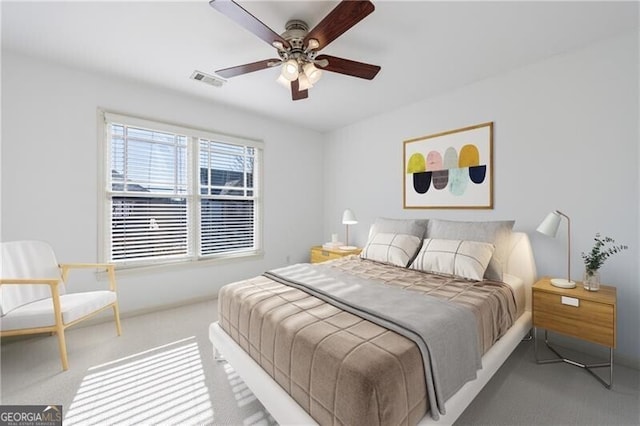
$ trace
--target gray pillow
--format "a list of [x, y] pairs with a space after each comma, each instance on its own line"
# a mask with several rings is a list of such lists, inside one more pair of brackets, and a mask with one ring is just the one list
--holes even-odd
[[427, 219], [401, 219], [377, 218], [371, 227], [369, 233], [369, 241], [376, 233], [404, 234], [417, 236], [419, 239], [424, 239], [427, 228]]
[[492, 280], [502, 281], [503, 272], [507, 262], [509, 247], [510, 237], [515, 221], [511, 220], [507, 221], [466, 222], [460, 221], [452, 221], [436, 219], [430, 219], [427, 228], [427, 238], [450, 239], [485, 242], [493, 244], [496, 248], [485, 272], [485, 278]]

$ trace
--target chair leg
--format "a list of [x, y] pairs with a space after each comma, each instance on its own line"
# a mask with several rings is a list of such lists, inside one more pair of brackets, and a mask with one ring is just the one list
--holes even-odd
[[117, 334], [119, 337], [121, 334], [121, 325], [120, 321], [119, 312], [118, 302], [116, 301], [113, 306], [114, 315], [116, 324]]
[[58, 338], [59, 349], [61, 358], [63, 370], [66, 371], [68, 370], [68, 363], [66, 347], [65, 334], [63, 327], [58, 327], [56, 331]]

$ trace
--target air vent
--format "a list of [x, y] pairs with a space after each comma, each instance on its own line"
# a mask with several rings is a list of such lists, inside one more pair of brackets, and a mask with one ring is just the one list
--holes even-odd
[[221, 78], [195, 70], [190, 77], [191, 79], [199, 81], [215, 87], [220, 87], [227, 81]]

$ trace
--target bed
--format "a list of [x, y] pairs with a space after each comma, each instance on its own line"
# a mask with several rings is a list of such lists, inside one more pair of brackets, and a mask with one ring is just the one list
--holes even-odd
[[[215, 351], [221, 352], [279, 424], [452, 424], [531, 329], [530, 288], [535, 279], [535, 265], [527, 234], [511, 231], [514, 222], [493, 222], [411, 221], [387, 219], [376, 221], [361, 256], [352, 256], [317, 265], [292, 265], [258, 277], [225, 286], [219, 296], [219, 321], [210, 325], [209, 334]], [[401, 312], [421, 309], [422, 295], [431, 303], [436, 299], [446, 300], [445, 307], [471, 312], [463, 315], [475, 318], [472, 334], [468, 334], [447, 316], [446, 324], [435, 329], [456, 328], [457, 342], [435, 345], [424, 348], [403, 328], [406, 320], [389, 324], [383, 311], [380, 319], [369, 317], [369, 309], [353, 308], [344, 295], [355, 292], [337, 289], [340, 296], [326, 295], [323, 287], [301, 288], [301, 276], [335, 289], [338, 283], [347, 282], [350, 287], [393, 287], [391, 295], [375, 296], [386, 301], [380, 306], [402, 306]], [[457, 260], [464, 257], [461, 247], [472, 245], [474, 262], [483, 257], [480, 277], [475, 269], [433, 274], [431, 269], [451, 266], [440, 257], [442, 245], [450, 245], [456, 240]], [[476, 347], [479, 359], [478, 366], [465, 368], [474, 372], [472, 376], [461, 374], [466, 369], [454, 364], [453, 373], [442, 373], [443, 358], [456, 358], [455, 354], [474, 351], [465, 347]], [[413, 309], [408, 301], [386, 303], [400, 293], [407, 294], [419, 304]], [[496, 258], [501, 280], [486, 277], [489, 262], [496, 271]], [[453, 386], [447, 375], [462, 376]], [[465, 365], [474, 363], [461, 355]], [[401, 250], [389, 251], [390, 246], [399, 246]], [[491, 306], [489, 314], [481, 305]]]

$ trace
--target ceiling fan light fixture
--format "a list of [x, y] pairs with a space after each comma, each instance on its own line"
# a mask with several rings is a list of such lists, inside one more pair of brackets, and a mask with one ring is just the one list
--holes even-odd
[[282, 64], [282, 68], [281, 75], [289, 81], [295, 81], [298, 77], [299, 73], [298, 68], [298, 62], [294, 59], [290, 59]]
[[209, 5], [277, 50], [277, 58], [263, 60], [227, 68], [215, 70], [221, 77], [229, 78], [281, 65], [280, 74], [278, 81], [290, 87], [292, 101], [308, 98], [308, 88], [319, 81], [324, 71], [370, 80], [374, 78], [382, 67], [327, 55], [318, 55], [319, 51], [324, 49], [335, 40], [374, 11], [375, 7], [370, 0], [339, 0], [337, 5], [314, 27], [310, 30], [306, 22], [298, 19], [290, 19], [285, 26], [286, 30], [280, 35], [245, 9], [234, 0], [210, 0]]
[[298, 75], [299, 90], [301, 91], [306, 90], [313, 87], [313, 85], [309, 78], [303, 73], [302, 73]]
[[290, 81], [285, 78], [281, 73], [276, 80], [277, 82], [278, 83], [287, 89], [290, 89], [291, 83]]
[[303, 70], [304, 73], [311, 83], [311, 84], [315, 84], [318, 80], [319, 81], [322, 75], [322, 71], [316, 67], [313, 63], [308, 63], [304, 65]]

